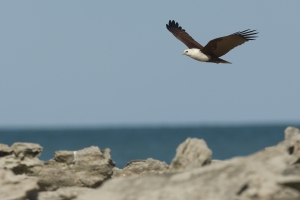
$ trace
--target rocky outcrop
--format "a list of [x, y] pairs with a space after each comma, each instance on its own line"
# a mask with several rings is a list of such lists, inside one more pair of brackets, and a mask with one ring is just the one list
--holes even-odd
[[[4, 144], [0, 145], [0, 180], [0, 199], [33, 200], [94, 200], [102, 199], [125, 200], [171, 200], [220, 200], [300, 200], [300, 130], [289, 126], [285, 131], [285, 140], [276, 146], [268, 147], [250, 156], [234, 158], [222, 161], [216, 160], [211, 160], [211, 151], [203, 140], [190, 137], [177, 148], [177, 153], [170, 166], [163, 162], [152, 159], [131, 161], [122, 169], [114, 168], [114, 163], [111, 158], [109, 148], [102, 151], [97, 147], [91, 147], [78, 151], [56, 151], [54, 158], [46, 162], [37, 160], [42, 148], [36, 144], [24, 143], [17, 143], [11, 147]], [[42, 190], [56, 190], [54, 191], [40, 191]]]
[[120, 177], [136, 177], [152, 175], [157, 174], [162, 174], [168, 171], [168, 165], [164, 162], [159, 161], [151, 158], [146, 159], [148, 160], [135, 160], [130, 162], [122, 169], [114, 168], [114, 171], [113, 178]]
[[174, 159], [172, 161], [170, 167], [170, 171], [172, 172], [188, 170], [198, 168], [211, 163], [212, 151], [208, 148], [206, 143], [204, 140], [195, 138], [187, 138], [184, 142], [180, 144], [176, 151], [176, 155]]
[[8, 145], [4, 144], [0, 144], [0, 157], [3, 157], [11, 155], [13, 152], [13, 151]]
[[10, 147], [8, 147], [8, 146], [4, 144], [0, 144], [0, 168], [8, 169], [12, 170], [15, 174], [37, 175], [43, 166], [43, 162], [38, 159], [43, 149], [39, 144], [29, 143], [15, 143]]
[[38, 200], [75, 200], [79, 194], [85, 194], [93, 191], [94, 189], [82, 187], [73, 186], [75, 187], [69, 187], [59, 188], [58, 190], [54, 191], [48, 191], [40, 192], [38, 195]]
[[127, 199], [136, 200], [148, 199], [157, 200], [181, 199], [190, 200], [197, 200], [201, 199], [210, 200], [224, 200], [277, 199], [300, 199], [300, 175], [290, 176], [284, 173], [288, 167], [299, 161], [299, 153], [300, 135], [298, 129], [289, 128], [285, 130], [286, 140], [275, 146], [267, 148], [251, 156], [236, 158], [193, 169], [184, 171], [179, 173], [166, 174], [147, 177], [114, 179], [108, 181], [95, 191], [78, 197], [78, 200], [83, 200], [87, 199], [92, 200], [100, 198], [106, 199], [123, 200]]
[[14, 174], [20, 175], [22, 174], [30, 176], [37, 177], [39, 188], [41, 190], [55, 190], [61, 187], [79, 186], [84, 187], [96, 187], [102, 184], [107, 179], [111, 177], [113, 173], [112, 169], [115, 165], [111, 158], [109, 148], [102, 151], [97, 147], [91, 147], [76, 151], [61, 151], [55, 152], [54, 158], [48, 161], [44, 162], [38, 159], [41, 153], [42, 149], [40, 145], [32, 143], [15, 143], [10, 147], [4, 144], [0, 144], [0, 168], [13, 170]]
[[36, 178], [30, 177], [23, 175], [16, 175], [10, 170], [0, 169], [0, 199], [3, 200], [35, 200], [36, 198], [38, 189], [39, 189]]
[[111, 177], [113, 173], [112, 169], [115, 165], [111, 158], [109, 148], [102, 151], [97, 147], [92, 146], [79, 151], [59, 151], [55, 153], [54, 159], [50, 160], [45, 163], [43, 168], [38, 175], [39, 180], [39, 184], [42, 190], [55, 190], [61, 187], [79, 186], [84, 187], [96, 187], [100, 185], [107, 179]]

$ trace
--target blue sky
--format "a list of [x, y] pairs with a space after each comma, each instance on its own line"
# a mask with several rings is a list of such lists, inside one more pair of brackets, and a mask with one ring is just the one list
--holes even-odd
[[[300, 70], [298, 62], [300, 41], [299, 13], [300, 1], [150, 1], [146, 2], [136, 1], [74, 1], [0, 1], [0, 45], [0, 127], [43, 127], [66, 126], [167, 125], [204, 124], [223, 124], [300, 122], [300, 91]], [[222, 57], [234, 64], [226, 65], [198, 62], [181, 54], [187, 47], [175, 38], [164, 26], [171, 19], [175, 19], [196, 40], [203, 45], [212, 39], [248, 29], [257, 29], [259, 36], [257, 40], [245, 43]]]

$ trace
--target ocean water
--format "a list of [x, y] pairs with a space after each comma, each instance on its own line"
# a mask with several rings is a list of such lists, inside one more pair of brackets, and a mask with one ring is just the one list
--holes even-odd
[[242, 156], [251, 154], [270, 146], [275, 145], [284, 139], [284, 131], [288, 125], [268, 125], [246, 126], [207, 126], [163, 127], [148, 127], [143, 128], [139, 127], [125, 128], [98, 128], [40, 129], [14, 129], [0, 130], [0, 143], [11, 145], [15, 142], [26, 142], [37, 143], [44, 147], [40, 160], [48, 160], [53, 158], [54, 152], [60, 150], [68, 150], [73, 151], [92, 146], [97, 146], [102, 150], [106, 148], [110, 148], [112, 158], [116, 163], [117, 167], [122, 168], [131, 160], [152, 158], [167, 162], [169, 165], [176, 153], [176, 147], [189, 137], [204, 139], [209, 147], [213, 152], [213, 159], [228, 159], [235, 156]]

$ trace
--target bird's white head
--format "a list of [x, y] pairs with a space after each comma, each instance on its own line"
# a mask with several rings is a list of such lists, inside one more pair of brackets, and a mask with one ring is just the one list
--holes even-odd
[[192, 56], [199, 54], [200, 50], [199, 52], [199, 49], [195, 49], [193, 48], [191, 49], [187, 49], [183, 51], [182, 55], [186, 55], [190, 57], [194, 57]]
[[193, 49], [187, 49], [183, 51], [182, 55], [184, 55], [191, 56], [192, 50]]

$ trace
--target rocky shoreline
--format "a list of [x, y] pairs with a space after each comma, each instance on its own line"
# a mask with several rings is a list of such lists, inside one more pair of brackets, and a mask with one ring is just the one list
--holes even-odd
[[42, 161], [38, 159], [43, 149], [39, 144], [27, 143], [15, 143], [10, 147], [5, 144], [0, 144], [0, 200], [96, 200], [100, 199], [119, 200], [222, 200], [251, 200], [256, 199], [267, 200], [293, 200], [300, 199], [300, 130], [289, 126], [285, 131], [285, 140], [276, 145], [269, 147], [249, 156], [239, 157], [221, 161], [212, 160], [212, 152], [203, 139], [189, 138], [177, 147], [176, 155], [170, 165], [164, 162], [150, 158], [146, 160], [137, 160], [131, 161], [122, 169], [116, 168], [110, 154], [110, 149], [101, 150], [94, 146], [76, 151], [58, 151], [54, 153], [54, 158], [48, 161]]

